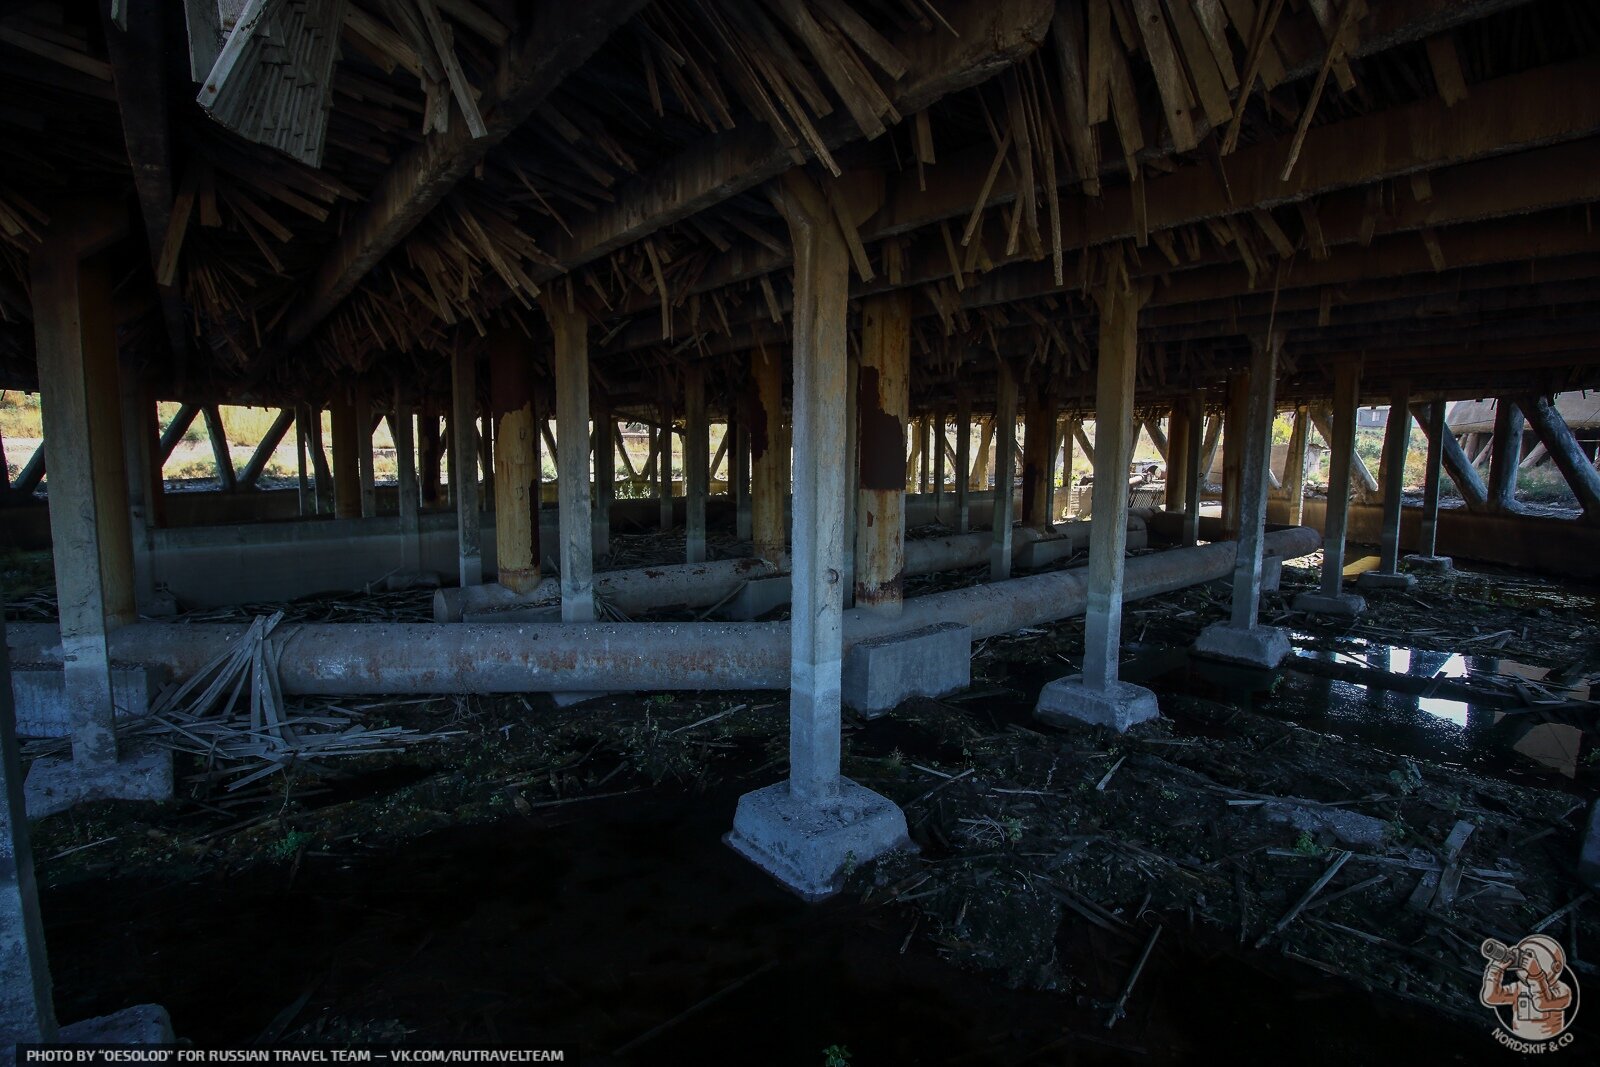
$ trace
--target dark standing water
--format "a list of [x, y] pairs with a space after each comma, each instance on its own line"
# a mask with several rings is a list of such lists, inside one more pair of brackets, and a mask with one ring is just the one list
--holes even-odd
[[[1291, 984], [1225, 955], [1208, 956], [1176, 930], [1161, 941], [1117, 1029], [1104, 1029], [1104, 1004], [1117, 997], [1138, 946], [1100, 944], [1084, 924], [1064, 922], [1057, 951], [1066, 971], [1084, 980], [1084, 1001], [1062, 993], [1015, 992], [944, 963], [903, 913], [840, 901], [809, 907], [791, 898], [720, 843], [740, 788], [699, 795], [665, 794], [595, 801], [489, 825], [451, 830], [381, 853], [307, 857], [301, 865], [173, 885], [109, 879], [46, 892], [45, 906], [60, 1014], [70, 1020], [153, 999], [169, 1006], [180, 1034], [202, 1043], [253, 1040], [302, 996], [306, 1005], [280, 1026], [400, 1021], [416, 1042], [528, 1043], [564, 1039], [581, 1045], [586, 1063], [785, 1064], [819, 1067], [829, 1045], [848, 1048], [852, 1067], [900, 1064], [1212, 1063], [1223, 1055], [1237, 1062], [1369, 1063], [1426, 1039], [1432, 1062], [1480, 1062], [1492, 1047], [1485, 1032], [1415, 1015], [1332, 981]], [[744, 984], [619, 1058], [614, 1051], [750, 975]]]

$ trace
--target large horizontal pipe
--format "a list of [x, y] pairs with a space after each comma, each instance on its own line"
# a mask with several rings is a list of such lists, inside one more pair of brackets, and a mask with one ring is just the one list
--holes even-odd
[[[281, 627], [280, 681], [286, 693], [317, 695], [705, 689], [786, 689], [789, 685], [789, 632], [787, 622], [763, 623], [495, 624], [292, 624]], [[1034, 575], [906, 600], [901, 617], [887, 620], [858, 610], [845, 613], [845, 644], [951, 621], [965, 623], [979, 639], [1084, 613], [1087, 602], [1087, 571], [1075, 570]], [[119, 628], [109, 636], [113, 661], [164, 667], [173, 678], [186, 678], [244, 636], [246, 625], [142, 623]], [[1231, 574], [1236, 546], [1232, 541], [1143, 555], [1127, 561], [1124, 601], [1159, 595]], [[53, 624], [12, 624], [6, 635], [13, 665], [59, 665], [63, 658], [57, 629]], [[1288, 559], [1320, 548], [1320, 536], [1307, 528], [1295, 527], [1268, 533], [1265, 549]]]
[[[628, 616], [672, 608], [702, 608], [724, 603], [747, 581], [787, 573], [787, 559], [779, 567], [760, 559], [744, 558], [693, 564], [677, 564], [597, 573], [594, 591], [607, 604]], [[493, 622], [495, 615], [559, 605], [559, 582], [548, 578], [529, 593], [518, 593], [497, 584], [438, 589], [434, 596], [434, 622], [445, 623], [466, 621]], [[906, 541], [903, 575], [914, 576], [987, 565], [992, 536], [988, 531]], [[1049, 538], [1023, 527], [1014, 532], [1013, 553], [1020, 558], [1031, 543], [1046, 540], [1063, 545], [1062, 557], [1087, 547], [1091, 523], [1083, 520], [1056, 523]], [[1137, 550], [1148, 545], [1144, 519], [1133, 515], [1129, 520], [1127, 548]]]
[[[742, 558], [694, 564], [677, 564], [597, 573], [594, 582], [595, 593], [603, 602], [626, 615], [675, 607], [706, 607], [723, 602], [735, 594], [746, 581], [784, 573], [787, 569], [758, 558]], [[518, 593], [498, 584], [438, 589], [434, 596], [434, 622], [459, 622], [468, 614], [480, 621], [490, 621], [496, 611], [514, 611], [560, 604], [559, 581], [546, 578], [530, 593]]]

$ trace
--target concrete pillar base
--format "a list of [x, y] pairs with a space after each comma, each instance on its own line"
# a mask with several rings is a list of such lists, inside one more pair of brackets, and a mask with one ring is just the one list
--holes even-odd
[[[69, 737], [71, 733], [71, 713], [67, 700], [64, 673], [60, 668], [25, 668], [13, 668], [11, 680], [17, 734], [22, 737], [35, 738]], [[165, 680], [165, 671], [158, 667], [135, 666], [111, 668], [112, 695], [116, 723], [121, 724], [147, 715]]]
[[151, 618], [165, 618], [177, 615], [179, 610], [178, 599], [169, 590], [162, 589], [147, 594], [140, 599], [138, 610], [141, 616]]
[[1227, 622], [1219, 622], [1207, 627], [1200, 635], [1191, 648], [1197, 656], [1267, 669], [1275, 668], [1289, 655], [1291, 647], [1287, 632], [1280, 628], [1264, 626], [1239, 627]]
[[64, 757], [45, 757], [34, 761], [24, 782], [25, 804], [28, 817], [35, 819], [60, 812], [86, 801], [118, 800], [167, 801], [174, 796], [172, 751], [149, 742], [126, 744], [117, 764], [91, 768]]
[[1050, 725], [1061, 726], [1079, 724], [1107, 726], [1124, 733], [1131, 726], [1160, 717], [1156, 695], [1148, 689], [1121, 681], [1113, 682], [1107, 689], [1093, 689], [1085, 685], [1082, 676], [1072, 676], [1051, 681], [1042, 689], [1034, 713], [1036, 718]]
[[81, 1021], [59, 1028], [59, 1042], [69, 1044], [109, 1044], [170, 1045], [176, 1041], [169, 1014], [164, 1007], [153, 1004], [132, 1006], [110, 1014]]
[[1434, 573], [1445, 573], [1453, 570], [1453, 562], [1451, 557], [1412, 554], [1403, 557], [1402, 562], [1406, 567], [1412, 570]]
[[912, 696], [938, 697], [970, 686], [972, 633], [970, 627], [950, 621], [901, 634], [866, 640], [853, 645], [846, 654], [842, 674], [842, 702], [869, 718], [881, 717]]
[[1357, 576], [1357, 587], [1366, 591], [1409, 591], [1416, 586], [1416, 578], [1409, 574], [1394, 572], [1368, 571]]
[[590, 701], [614, 695], [612, 691], [580, 691], [576, 692], [554, 692], [549, 694], [557, 708], [566, 708]]
[[1357, 595], [1342, 593], [1332, 596], [1314, 592], [1309, 592], [1296, 597], [1292, 605], [1293, 610], [1307, 614], [1335, 616], [1353, 618], [1363, 613], [1366, 607], [1365, 599]]
[[747, 580], [735, 596], [718, 613], [719, 617], [734, 621], [748, 621], [757, 619], [780, 607], [789, 604], [791, 599], [791, 581], [789, 575], [780, 575], [771, 577]]
[[838, 795], [823, 801], [807, 801], [794, 797], [786, 780], [741, 796], [737, 808], [732, 831], [724, 836], [724, 842], [809, 903], [837, 894], [851, 869], [895, 850], [913, 850], [902, 811], [890, 800], [846, 778], [840, 778]]

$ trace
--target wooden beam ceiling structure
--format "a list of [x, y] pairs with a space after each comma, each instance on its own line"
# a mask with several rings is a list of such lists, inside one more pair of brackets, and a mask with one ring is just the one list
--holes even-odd
[[[982, 411], [997, 350], [1069, 398], [1091, 391], [1098, 318], [1089, 297], [1114, 261], [1151, 290], [1139, 316], [1141, 402], [1212, 382], [1245, 356], [1244, 334], [1269, 324], [1286, 331], [1284, 398], [1327, 386], [1326, 356], [1361, 353], [1414, 374], [1416, 389], [1461, 389], [1515, 369], [1600, 384], [1600, 356], [1582, 339], [1600, 276], [1600, 93], [1600, 11], [1580, 0], [1316, 0], [1175, 4], [1167, 0], [627, 0], [527, 5], [505, 0], [348, 0], [328, 91], [327, 148], [311, 167], [269, 146], [300, 143], [254, 114], [259, 144], [208, 119], [163, 64], [139, 65], [140, 49], [178, 54], [183, 46], [148, 0], [129, 0], [126, 32], [72, 0], [46, 0], [0, 22], [0, 133], [21, 147], [15, 172], [0, 176], [0, 380], [27, 380], [33, 352], [24, 266], [58, 182], [75, 196], [139, 202], [148, 267], [124, 263], [122, 339], [154, 376], [188, 396], [306, 401], [358, 378], [379, 391], [437, 395], [448, 387], [448, 352], [476, 350], [491, 329], [522, 329], [541, 362], [549, 342], [537, 293], [553, 281], [596, 325], [590, 349], [595, 384], [625, 406], [631, 381], [668, 381], [702, 361], [714, 407], [747, 375], [752, 351], [790, 339], [792, 254], [770, 190], [795, 167], [811, 174], [847, 233], [851, 298], [911, 292], [915, 408], [968, 388]], [[1390, 370], [1363, 374], [1364, 388], [1381, 388]], [[272, 63], [272, 50], [258, 41], [251, 62]]]

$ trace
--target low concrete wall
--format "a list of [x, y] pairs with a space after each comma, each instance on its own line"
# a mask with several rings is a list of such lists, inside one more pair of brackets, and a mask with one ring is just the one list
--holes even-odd
[[[1532, 515], [1477, 513], [1461, 508], [1440, 510], [1436, 552], [1453, 558], [1490, 562], [1568, 577], [1588, 579], [1600, 578], [1600, 527], [1577, 520]], [[1351, 503], [1346, 540], [1362, 544], [1377, 544], [1381, 537], [1382, 505]], [[1400, 545], [1403, 552], [1415, 551], [1420, 530], [1421, 508], [1402, 508]], [[1326, 500], [1306, 499], [1303, 506], [1303, 525], [1322, 532], [1325, 526]], [[1288, 502], [1271, 499], [1268, 506], [1268, 521], [1288, 522]]]

